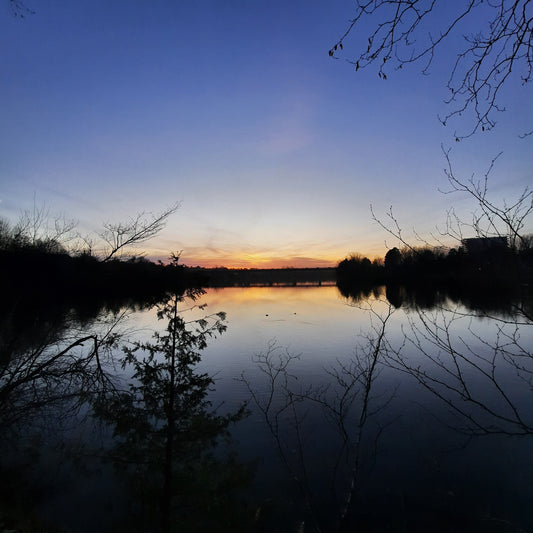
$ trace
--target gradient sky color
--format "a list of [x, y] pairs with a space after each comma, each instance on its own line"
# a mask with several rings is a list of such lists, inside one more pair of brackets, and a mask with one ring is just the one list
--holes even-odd
[[[533, 127], [531, 91], [520, 84], [519, 73], [508, 84], [502, 97], [508, 111], [499, 115], [496, 130], [454, 143], [454, 131], [463, 125], [457, 121], [443, 128], [436, 115], [445, 113], [445, 83], [454, 55], [454, 40], [438, 56], [428, 77], [420, 74], [421, 65], [392, 73], [386, 82], [378, 78], [375, 68], [357, 72], [348, 62], [329, 58], [328, 50], [346, 28], [353, 11], [352, 1], [210, 1], [184, 2], [127, 0], [103, 1], [26, 0], [35, 13], [22, 19], [12, 17], [7, 1], [0, 4], [0, 214], [13, 221], [35, 202], [78, 219], [83, 232], [97, 231], [104, 221], [121, 221], [141, 211], [160, 211], [178, 201], [181, 205], [162, 234], [145, 246], [148, 257], [166, 258], [171, 250], [183, 250], [182, 259], [187, 265], [264, 266], [332, 266], [353, 250], [376, 257], [397, 243], [372, 220], [369, 205], [381, 216], [391, 205], [409, 237], [413, 228], [424, 237], [445, 221], [446, 211], [453, 205], [465, 217], [474, 207], [470, 199], [438, 192], [446, 187], [442, 146], [451, 147], [455, 167], [462, 176], [481, 176], [494, 156], [503, 150], [490, 181], [494, 197], [511, 199], [532, 182], [532, 136], [520, 140], [519, 136]], [[350, 39], [346, 40], [344, 56], [350, 59]]]

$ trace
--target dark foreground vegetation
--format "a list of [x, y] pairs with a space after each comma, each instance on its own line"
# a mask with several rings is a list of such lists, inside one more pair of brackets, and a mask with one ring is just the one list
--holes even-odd
[[[48, 523], [47, 513], [39, 507], [48, 491], [62, 491], [61, 483], [69, 484], [69, 479], [61, 476], [63, 471], [75, 472], [83, 484], [101, 472], [113, 470], [115, 483], [107, 494], [106, 484], [102, 485], [103, 499], [108, 507], [86, 518], [83, 531], [100, 530], [102, 517], [111, 531], [176, 531], [175, 523], [184, 531], [246, 531], [250, 513], [238, 497], [249, 484], [252, 474], [251, 465], [238, 462], [230, 452], [229, 427], [247, 415], [244, 405], [231, 412], [212, 405], [208, 396], [214, 385], [214, 377], [195, 368], [209, 339], [225, 332], [225, 314], [221, 312], [190, 318], [188, 311], [205, 307], [194, 302], [204, 291], [190, 288], [179, 292], [167, 292], [163, 303], [156, 304], [154, 295], [144, 300], [140, 295], [103, 300], [82, 298], [75, 306], [61, 298], [44, 301], [39, 293], [30, 301], [0, 302], [0, 449], [2, 453], [0, 464], [0, 531], [68, 531]], [[152, 308], [167, 326], [153, 332], [152, 340], [137, 341], [126, 327], [127, 309]], [[98, 436], [103, 428], [113, 435], [113, 442], [69, 439], [69, 427]], [[33, 472], [57, 462], [57, 476], [35, 478]], [[75, 521], [76, 510], [67, 505], [60, 515], [65, 524]], [[173, 280], [169, 268], [153, 264], [154, 271]], [[123, 270], [129, 277], [138, 271], [130, 265]], [[117, 367], [132, 377], [129, 381], [117, 373]], [[210, 503], [200, 516], [197, 511], [205, 501]], [[60, 441], [58, 452], [50, 442]]]
[[51, 216], [46, 206], [23, 212], [17, 223], [12, 225], [6, 220], [0, 218], [0, 274], [4, 282], [4, 297], [23, 299], [30, 294], [33, 301], [37, 298], [69, 302], [77, 305], [89, 301], [153, 297], [156, 302], [167, 292], [182, 292], [186, 287], [198, 286], [200, 282], [194, 275], [178, 264], [179, 254], [173, 254], [170, 264], [154, 263], [136, 255], [131, 248], [155, 236], [164, 226], [167, 218], [176, 210], [175, 206], [156, 215], [141, 213], [124, 223], [104, 223], [102, 231], [93, 235], [82, 236], [76, 229], [76, 222], [67, 219], [63, 216]]
[[154, 263], [144, 258], [131, 258], [125, 261], [119, 260], [101, 261], [94, 256], [83, 254], [75, 257], [66, 253], [49, 253], [30, 247], [11, 250], [0, 250], [0, 273], [7, 287], [16, 292], [34, 292], [54, 294], [58, 298], [64, 297], [79, 301], [94, 297], [119, 298], [141, 296], [160, 296], [171, 289], [196, 285], [200, 282], [196, 273], [191, 272], [181, 265]]

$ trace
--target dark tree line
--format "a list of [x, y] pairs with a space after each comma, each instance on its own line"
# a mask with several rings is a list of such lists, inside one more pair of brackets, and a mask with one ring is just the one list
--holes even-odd
[[69, 299], [75, 302], [82, 302], [89, 299], [110, 299], [114, 298], [160, 296], [170, 289], [178, 285], [183, 288], [199, 283], [198, 278], [188, 274], [184, 266], [174, 266], [151, 262], [143, 258], [133, 258], [127, 261], [114, 260], [103, 262], [89, 255], [71, 256], [65, 253], [49, 253], [33, 249], [16, 250], [0, 250], [0, 274], [4, 281], [5, 293], [14, 296], [30, 293], [43, 298], [54, 295], [54, 299]]
[[[393, 248], [388, 251], [383, 260], [376, 260], [372, 262], [367, 258], [354, 253], [339, 263], [337, 269], [337, 281], [340, 288], [373, 286], [380, 284], [386, 284], [388, 288], [393, 285], [404, 284], [412, 286], [430, 286], [434, 289], [441, 288], [470, 292], [475, 288], [482, 289], [500, 287], [507, 290], [515, 288], [519, 292], [533, 275], [533, 251], [530, 247], [516, 251], [504, 245], [482, 247], [482, 243], [493, 242], [482, 239], [473, 239], [465, 245], [447, 250], [429, 247], [413, 247]], [[475, 244], [481, 244], [477, 250]]]
[[125, 222], [104, 222], [102, 231], [93, 235], [82, 235], [77, 229], [77, 222], [62, 215], [53, 215], [45, 205], [39, 207], [34, 205], [33, 209], [23, 211], [18, 221], [14, 225], [4, 218], [0, 219], [0, 273], [4, 282], [4, 292], [14, 297], [31, 292], [33, 296], [52, 297], [56, 299], [68, 299], [79, 302], [89, 299], [136, 297], [145, 298], [150, 295], [159, 298], [166, 292], [198, 285], [200, 277], [198, 273], [189, 272], [175, 261], [168, 265], [152, 262], [135, 252], [135, 247], [154, 237], [164, 228], [169, 216], [179, 207], [175, 205], [157, 214], [140, 213]]

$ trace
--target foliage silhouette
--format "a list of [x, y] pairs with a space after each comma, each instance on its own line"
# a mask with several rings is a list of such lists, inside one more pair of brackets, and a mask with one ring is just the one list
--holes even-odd
[[[36, 479], [34, 474], [37, 464], [46, 464], [47, 452], [43, 442], [52, 441], [59, 447], [66, 444], [70, 430], [75, 426], [81, 433], [87, 421], [87, 405], [96, 396], [109, 394], [114, 388], [113, 350], [121, 334], [124, 312], [102, 311], [98, 317], [90, 312], [76, 312], [69, 306], [55, 305], [48, 300], [43, 302], [36, 298], [17, 300], [3, 299], [0, 306], [0, 447], [1, 451], [0, 474], [4, 490], [0, 491], [0, 524], [7, 529], [30, 531], [45, 531], [49, 530], [38, 510], [43, 493], [57, 489], [56, 480], [45, 478]], [[68, 460], [62, 455], [62, 465]]]
[[[240, 521], [248, 520], [243, 507], [231, 505], [232, 489], [247, 484], [251, 476], [251, 470], [239, 464], [229, 453], [225, 460], [211, 453], [227, 432], [229, 425], [245, 416], [244, 405], [238, 412], [221, 416], [212, 408], [207, 397], [214, 383], [213, 377], [193, 371], [209, 338], [225, 331], [224, 314], [219, 313], [187, 323], [177, 314], [177, 305], [187, 297], [194, 300], [204, 292], [199, 288], [185, 288], [178, 263], [179, 255], [175, 255], [169, 266], [156, 265], [143, 261], [137, 264], [165, 273], [163, 288], [174, 287], [174, 293], [159, 310], [159, 317], [169, 321], [167, 334], [156, 334], [156, 343], [135, 343], [127, 347], [123, 365], [132, 369], [134, 381], [127, 390], [122, 390], [123, 379], [117, 377], [115, 351], [125, 333], [120, 331], [125, 305], [135, 309], [152, 307], [158, 295], [149, 294], [134, 300], [135, 290], [126, 290], [127, 297], [115, 298], [110, 294], [103, 298], [96, 294], [55, 295], [56, 283], [48, 291], [8, 291], [0, 306], [0, 422], [3, 446], [15, 446], [24, 456], [25, 440], [33, 441], [33, 430], [59, 428], [72, 423], [81, 430], [88, 421], [88, 405], [94, 405], [99, 416], [115, 426], [118, 443], [110, 455], [128, 477], [127, 487], [141, 490], [146, 497], [140, 499], [140, 506], [132, 505], [134, 513], [146, 511], [144, 521], [128, 525], [127, 530], [170, 531], [171, 499], [179, 498], [182, 530], [202, 531], [208, 522], [212, 530], [238, 530]], [[7, 508], [0, 507], [0, 512], [10, 524], [24, 524], [23, 516], [17, 513], [18, 505], [6, 503]], [[27, 466], [21, 465], [19, 475], [22, 480], [31, 469], [32, 444]], [[16, 468], [10, 475], [9, 462], [0, 466], [1, 476], [17, 476]], [[128, 263], [109, 262], [104, 268], [129, 267]], [[93, 259], [81, 258], [97, 268], [100, 273], [102, 265]], [[209, 502], [210, 512], [204, 515], [196, 511]], [[149, 357], [137, 361], [139, 351], [148, 351]], [[159, 494], [159, 480], [164, 480], [164, 490]], [[161, 466], [160, 477], [151, 468]], [[95, 451], [84, 449], [82, 455], [90, 455]], [[179, 470], [179, 484], [172, 483]], [[51, 254], [45, 254], [49, 261], [54, 259]], [[167, 431], [163, 427], [163, 420], [167, 420]]]
[[503, 308], [527, 293], [528, 282], [533, 274], [533, 257], [529, 248], [514, 250], [506, 246], [496, 247], [488, 247], [475, 252], [470, 252], [463, 246], [445, 251], [436, 247], [405, 246], [401, 250], [395, 247], [387, 252], [383, 266], [375, 261], [372, 265], [368, 259], [366, 263], [359, 258], [351, 256], [340, 262], [337, 269], [337, 285], [344, 295], [355, 295], [365, 288], [368, 293], [369, 289], [379, 284], [385, 284], [391, 296], [401, 286], [408, 288], [409, 293], [419, 292], [421, 296], [442, 292], [473, 301], [487, 295], [486, 301], [495, 302], [499, 296]]
[[[481, 212], [472, 215], [472, 222], [466, 224], [454, 216], [453, 229], [448, 221], [446, 233], [461, 241], [461, 246], [446, 252], [436, 246], [416, 247], [406, 241], [400, 225], [390, 209], [387, 214], [388, 224], [377, 221], [404, 246], [401, 250], [394, 248], [389, 251], [385, 263], [386, 296], [394, 307], [404, 306], [415, 311], [404, 330], [403, 345], [389, 352], [391, 367], [412, 377], [462, 419], [465, 425], [461, 430], [471, 434], [531, 435], [533, 423], [516, 399], [521, 387], [532, 390], [533, 358], [531, 347], [522, 341], [522, 335], [533, 325], [531, 281], [533, 268], [529, 236], [523, 233], [533, 209], [533, 193], [526, 188], [513, 202], [493, 203], [487, 196], [487, 175], [479, 182], [456, 178], [450, 166], [447, 176], [453, 191], [467, 192], [476, 202]], [[492, 328], [489, 333], [479, 334], [473, 324], [476, 317], [485, 317]], [[462, 230], [465, 226], [476, 231], [477, 238], [463, 239]], [[518, 376], [518, 384], [510, 385], [512, 375]], [[463, 337], [456, 331], [466, 331]], [[413, 353], [419, 356], [412, 362]], [[406, 355], [405, 345], [411, 349]]]
[[163, 230], [169, 217], [176, 212], [179, 207], [178, 202], [158, 213], [141, 212], [124, 222], [103, 222], [103, 229], [95, 234], [82, 235], [77, 229], [78, 222], [61, 214], [53, 214], [45, 204], [37, 206], [35, 198], [33, 208], [22, 211], [18, 220], [13, 226], [6, 218], [0, 218], [0, 251], [30, 251], [54, 254], [67, 254], [72, 257], [84, 256], [95, 257], [104, 263], [112, 260], [136, 258], [135, 253], [131, 251], [135, 246], [151, 239]]
[[[212, 406], [207, 396], [214, 383], [212, 377], [195, 369], [208, 340], [225, 331], [225, 315], [221, 312], [188, 321], [183, 318], [180, 304], [185, 300], [181, 294], [173, 294], [165, 304], [159, 306], [158, 318], [167, 322], [164, 332], [154, 332], [154, 342], [136, 342], [124, 348], [123, 369], [131, 369], [132, 377], [128, 389], [108, 398], [101, 397], [95, 405], [96, 416], [113, 426], [115, 443], [108, 455], [125, 478], [126, 485], [134, 489], [139, 505], [132, 507], [131, 522], [127, 524], [128, 530], [180, 531], [237, 530], [244, 528], [249, 518], [243, 506], [236, 505], [231, 499], [235, 490], [243, 488], [250, 480], [250, 471], [230, 456], [221, 459], [213, 453], [223, 437], [228, 437], [228, 427], [246, 416], [245, 405], [232, 414], [220, 415]], [[190, 292], [186, 295], [194, 300], [199, 292]]]

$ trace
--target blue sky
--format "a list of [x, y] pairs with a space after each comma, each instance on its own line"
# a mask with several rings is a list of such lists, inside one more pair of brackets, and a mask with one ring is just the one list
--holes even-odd
[[[240, 266], [331, 266], [352, 251], [381, 256], [395, 243], [371, 218], [369, 204], [379, 216], [392, 205], [408, 235], [413, 227], [424, 236], [444, 221], [446, 210], [453, 205], [465, 216], [474, 206], [468, 198], [438, 193], [446, 185], [441, 144], [452, 147], [453, 162], [462, 175], [482, 175], [497, 152], [503, 151], [490, 182], [497, 196], [511, 198], [533, 181], [531, 139], [520, 140], [517, 135], [532, 128], [533, 116], [529, 90], [513, 80], [503, 94], [507, 108], [495, 130], [455, 143], [452, 136], [459, 122], [443, 128], [436, 116], [446, 112], [444, 87], [453, 53], [451, 45], [436, 59], [430, 76], [421, 76], [419, 66], [392, 73], [386, 82], [378, 78], [375, 68], [357, 72], [347, 61], [330, 59], [327, 52], [344, 30], [353, 14], [352, 1], [213, 1], [181, 2], [159, 1], [26, 1], [36, 13], [21, 20], [11, 15], [6, 1], [0, 5], [0, 214], [13, 221], [35, 201], [79, 220], [81, 231], [98, 231], [104, 221], [121, 221], [141, 211], [160, 211], [178, 201], [182, 203], [162, 234], [144, 247], [148, 257], [166, 257], [171, 250], [183, 250], [183, 261], [188, 264]], [[350, 58], [350, 40], [345, 41], [344, 57]]]

